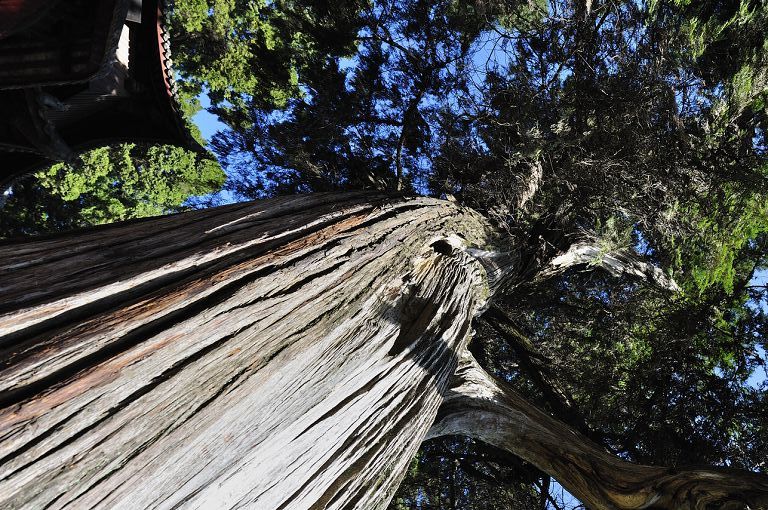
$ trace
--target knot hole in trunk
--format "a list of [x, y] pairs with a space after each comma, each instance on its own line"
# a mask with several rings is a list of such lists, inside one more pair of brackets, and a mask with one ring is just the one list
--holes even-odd
[[437, 253], [445, 255], [452, 255], [454, 251], [454, 247], [445, 239], [441, 239], [436, 241], [431, 244], [432, 249]]

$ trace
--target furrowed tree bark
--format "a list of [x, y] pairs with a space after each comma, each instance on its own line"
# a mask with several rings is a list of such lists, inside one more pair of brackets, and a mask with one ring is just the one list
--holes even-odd
[[474, 438], [519, 456], [555, 478], [571, 493], [592, 509], [719, 509], [768, 509], [768, 477], [755, 473], [733, 469], [703, 468], [671, 468], [633, 464], [611, 454], [573, 429], [539, 410], [510, 388], [496, 381], [480, 367], [469, 352], [465, 351], [435, 423], [428, 433], [428, 438], [450, 435], [463, 435]]
[[359, 194], [290, 197], [126, 224], [34, 241], [0, 244], [0, 304], [0, 508], [25, 508], [375, 508], [385, 506], [432, 422], [457, 361], [456, 352], [469, 338], [471, 319], [488, 295], [484, 268], [462, 248], [483, 245], [489, 233], [480, 215], [446, 202], [428, 199], [397, 199]]

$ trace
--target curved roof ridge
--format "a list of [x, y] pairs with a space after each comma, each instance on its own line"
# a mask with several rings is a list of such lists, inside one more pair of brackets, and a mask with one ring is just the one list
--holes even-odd
[[158, 33], [160, 48], [161, 65], [165, 81], [172, 107], [176, 112], [176, 120], [182, 130], [189, 138], [188, 142], [193, 149], [197, 152], [211, 154], [192, 134], [192, 120], [185, 117], [182, 99], [180, 98], [173, 63], [171, 45], [171, 35], [169, 30], [171, 14], [174, 6], [174, 0], [158, 0]]

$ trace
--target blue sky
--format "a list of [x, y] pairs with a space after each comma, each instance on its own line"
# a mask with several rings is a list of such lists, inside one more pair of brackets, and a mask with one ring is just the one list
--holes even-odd
[[206, 141], [209, 142], [214, 134], [225, 127], [224, 124], [219, 121], [217, 117], [206, 110], [210, 105], [210, 100], [206, 94], [201, 94], [198, 98], [200, 101], [203, 109], [196, 114], [193, 118], [193, 122], [197, 125]]

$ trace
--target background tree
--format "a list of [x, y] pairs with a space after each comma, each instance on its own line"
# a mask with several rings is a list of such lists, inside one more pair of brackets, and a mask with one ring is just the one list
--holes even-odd
[[225, 174], [218, 162], [181, 148], [170, 146], [139, 146], [131, 144], [99, 148], [82, 154], [74, 165], [60, 163], [15, 181], [6, 193], [0, 217], [0, 236], [5, 237], [54, 232], [74, 228], [158, 215], [181, 211], [191, 197], [217, 192], [225, 181]]
[[323, 59], [327, 53], [336, 57], [354, 52], [354, 39], [360, 25], [357, 14], [362, 4], [354, 0], [349, 2], [277, 1], [279, 2], [224, 0], [183, 0], [176, 4], [171, 16], [172, 44], [180, 56], [178, 70], [184, 80], [181, 89], [188, 101], [194, 102], [203, 91], [207, 93], [216, 112], [234, 124], [243, 119], [236, 118], [247, 105], [253, 104], [263, 107], [283, 107], [288, 99], [299, 94], [299, 76], [318, 59]]

